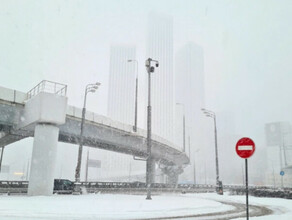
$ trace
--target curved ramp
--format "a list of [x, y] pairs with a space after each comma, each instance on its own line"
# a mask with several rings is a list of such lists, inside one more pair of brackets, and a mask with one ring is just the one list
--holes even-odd
[[[147, 152], [146, 139], [147, 135], [146, 130], [140, 129], [134, 133], [132, 130], [132, 126], [115, 121], [103, 116], [87, 111], [84, 129], [84, 145], [87, 146], [123, 153], [140, 157], [147, 157]], [[18, 125], [22, 119], [22, 114], [25, 104], [26, 94], [18, 91], [0, 87], [0, 147], [2, 147], [20, 140], [27, 137], [33, 137], [34, 133], [34, 125], [30, 125], [23, 128], [17, 129]], [[189, 159], [185, 153], [178, 150], [176, 148], [173, 144], [158, 136], [152, 134], [152, 155], [156, 161], [157, 160], [166, 165], [174, 165], [181, 166], [189, 163]], [[73, 106], [68, 106], [66, 118], [66, 123], [60, 126], [59, 141], [68, 143], [77, 144], [79, 143], [79, 138], [81, 119], [81, 109]]]

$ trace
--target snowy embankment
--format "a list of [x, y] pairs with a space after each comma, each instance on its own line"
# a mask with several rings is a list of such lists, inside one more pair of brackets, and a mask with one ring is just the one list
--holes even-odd
[[[91, 194], [78, 196], [70, 195], [55, 195], [47, 197], [41, 196], [36, 197], [20, 196], [0, 196], [0, 220], [5, 219], [9, 220], [14, 219], [59, 219], [113, 219], [125, 219], [154, 218], [176, 216], [195, 215], [207, 213], [222, 212], [234, 209], [234, 207], [220, 203], [217, 201], [232, 202], [236, 202], [245, 203], [245, 196], [221, 196], [214, 194], [157, 195], [153, 196], [151, 200], [145, 200], [145, 195], [127, 195]], [[260, 198], [250, 197], [250, 203], [256, 205], [264, 205], [275, 211], [275, 215], [277, 215], [277, 219], [292, 219], [292, 200], [276, 199]], [[255, 219], [275, 219], [275, 216], [262, 216]]]

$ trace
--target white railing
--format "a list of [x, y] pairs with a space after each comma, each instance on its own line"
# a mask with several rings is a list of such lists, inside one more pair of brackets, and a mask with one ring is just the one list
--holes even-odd
[[27, 95], [27, 99], [29, 99], [35, 96], [41, 92], [45, 92], [57, 94], [62, 96], [66, 96], [67, 90], [67, 85], [50, 81], [46, 80], [44, 80], [42, 81], [28, 92]]

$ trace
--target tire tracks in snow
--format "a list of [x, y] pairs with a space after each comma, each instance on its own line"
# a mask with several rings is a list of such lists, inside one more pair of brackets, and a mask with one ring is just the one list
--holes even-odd
[[[233, 206], [235, 208], [233, 209], [228, 211], [200, 214], [191, 215], [179, 216], [161, 217], [157, 218], [151, 218], [139, 219], [142, 220], [164, 220], [168, 219], [185, 220], [187, 219], [192, 220], [229, 220], [246, 216], [246, 205], [241, 203], [217, 201], [225, 205]], [[269, 215], [273, 213], [274, 212], [270, 209], [262, 206], [253, 205], [249, 205], [249, 215], [250, 217], [261, 216]]]

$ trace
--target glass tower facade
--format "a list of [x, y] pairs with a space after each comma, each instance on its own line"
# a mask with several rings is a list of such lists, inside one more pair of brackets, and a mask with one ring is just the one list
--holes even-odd
[[108, 116], [112, 119], [127, 124], [134, 124], [135, 90], [136, 67], [134, 62], [129, 63], [128, 60], [131, 59], [135, 59], [135, 47], [131, 46], [112, 46], [110, 53], [110, 70], [109, 81], [108, 104]]
[[146, 52], [148, 57], [159, 61], [159, 66], [151, 76], [151, 95], [152, 117], [152, 133], [161, 136], [161, 137], [173, 142], [174, 140], [173, 136], [174, 132], [174, 85], [173, 62], [173, 21], [172, 17], [154, 13], [150, 13], [148, 21], [148, 31]]
[[[202, 158], [206, 154], [206, 150], [204, 146], [206, 146], [204, 119], [204, 115], [200, 109], [205, 107], [204, 101], [205, 97], [204, 86], [204, 68], [203, 49], [194, 43], [190, 42], [185, 45], [177, 51], [175, 58], [175, 87], [176, 85], [175, 96], [176, 102], [183, 106], [185, 118], [185, 143], [187, 155], [190, 155], [191, 166], [188, 166], [180, 178], [183, 180], [189, 180], [189, 176], [194, 176], [194, 182], [198, 183], [197, 180], [201, 173], [195, 172], [200, 170], [194, 167], [202, 162], [199, 159], [198, 154]], [[179, 146], [183, 146], [183, 141], [182, 132], [177, 131], [176, 137], [176, 142]], [[180, 117], [176, 121], [181, 121], [182, 113], [176, 113], [177, 117]], [[183, 127], [177, 123], [178, 127]]]

